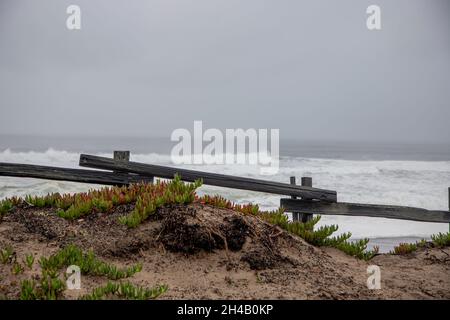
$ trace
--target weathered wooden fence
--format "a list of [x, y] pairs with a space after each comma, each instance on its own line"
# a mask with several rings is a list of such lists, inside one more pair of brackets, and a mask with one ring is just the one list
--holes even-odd
[[[295, 177], [291, 177], [290, 184], [257, 179], [212, 173], [134, 162], [129, 161], [130, 155], [129, 151], [114, 151], [114, 158], [108, 158], [84, 154], [80, 155], [79, 165], [102, 170], [74, 169], [24, 164], [0, 163], [0, 176], [7, 176], [69, 181], [110, 185], [126, 185], [132, 183], [142, 182], [153, 183], [154, 177], [167, 178], [173, 178], [175, 174], [179, 174], [184, 181], [194, 181], [201, 178], [204, 184], [209, 185], [289, 196], [291, 198], [282, 198], [279, 205], [288, 212], [292, 212], [294, 221], [301, 221], [305, 222], [311, 219], [313, 214], [330, 215], [364, 216], [432, 222], [450, 223], [450, 211], [429, 210], [419, 208], [400, 206], [368, 204], [337, 202], [337, 195], [336, 191], [314, 188], [310, 177], [302, 177], [301, 185], [297, 185]], [[450, 210], [450, 187], [449, 190], [449, 210]]]
[[[300, 186], [296, 185], [295, 177], [291, 177], [289, 185], [275, 182], [239, 177], [175, 168], [131, 162], [124, 162], [118, 163], [112, 159], [89, 155], [80, 155], [80, 165], [93, 168], [114, 170], [118, 172], [129, 172], [143, 176], [150, 175], [165, 178], [170, 178], [179, 173], [183, 180], [192, 181], [201, 178], [205, 184], [231, 188], [263, 192], [291, 196], [291, 198], [282, 198], [279, 205], [284, 208], [286, 212], [293, 212], [293, 221], [307, 221], [311, 219], [313, 214], [332, 215], [366, 216], [429, 222], [437, 222], [450, 223], [450, 211], [429, 210], [411, 207], [386, 205], [365, 204], [337, 202], [337, 196], [335, 191], [312, 188], [312, 177], [302, 177]], [[450, 187], [449, 189], [449, 206], [450, 204]]]
[[304, 186], [300, 186], [270, 181], [241, 177], [183, 169], [157, 165], [144, 164], [136, 162], [126, 161], [117, 162], [112, 159], [103, 157], [81, 154], [79, 164], [81, 166], [99, 169], [112, 170], [119, 172], [132, 173], [142, 176], [154, 176], [162, 178], [173, 178], [175, 174], [179, 174], [184, 181], [194, 181], [198, 179], [202, 179], [204, 184], [209, 185], [245, 190], [263, 192], [275, 194], [300, 197], [319, 200], [327, 202], [337, 202], [337, 195], [336, 191], [326, 190]]

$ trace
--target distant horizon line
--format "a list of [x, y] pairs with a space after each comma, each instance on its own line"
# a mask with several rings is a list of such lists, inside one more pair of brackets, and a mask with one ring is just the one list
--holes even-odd
[[[88, 139], [92, 138], [99, 139], [112, 139], [116, 138], [125, 139], [134, 139], [143, 140], [147, 139], [158, 140], [166, 140], [170, 143], [170, 136], [156, 135], [147, 136], [143, 135], [130, 135], [112, 134], [108, 135], [102, 134], [57, 134], [39, 133], [35, 134], [31, 133], [0, 133], [0, 137], [30, 138], [34, 139], [41, 138], [51, 138], [60, 140], [63, 139]], [[280, 136], [280, 142], [312, 143], [337, 143], [360, 144], [366, 143], [375, 144], [385, 144], [396, 145], [400, 144], [405, 145], [422, 145], [426, 144], [441, 145], [446, 145], [450, 146], [450, 141], [436, 141], [422, 140], [418, 141], [402, 140], [398, 140], [392, 139], [388, 140], [384, 139], [348, 139], [328, 138], [312, 139], [304, 138], [284, 137]]]

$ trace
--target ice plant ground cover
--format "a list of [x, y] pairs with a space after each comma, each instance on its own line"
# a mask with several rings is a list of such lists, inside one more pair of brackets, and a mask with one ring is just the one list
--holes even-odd
[[[142, 270], [142, 266], [138, 264], [127, 268], [122, 269], [98, 259], [92, 251], [83, 252], [81, 249], [73, 245], [69, 245], [48, 257], [42, 257], [39, 261], [40, 275], [34, 275], [20, 281], [20, 289], [18, 299], [25, 300], [53, 300], [60, 299], [64, 290], [67, 288], [65, 279], [61, 271], [65, 268], [71, 265], [75, 265], [79, 266], [82, 275], [88, 275], [100, 277], [105, 277], [109, 280], [105, 286], [100, 286], [93, 289], [91, 294], [83, 295], [78, 299], [92, 299], [117, 298], [141, 300], [155, 299], [168, 290], [167, 285], [158, 285], [152, 288], [146, 288], [134, 285], [129, 282], [114, 282], [110, 280], [118, 280], [130, 277]], [[34, 262], [34, 258], [32, 254], [27, 254], [23, 264], [15, 260], [15, 251], [10, 247], [0, 249], [1, 257], [1, 263], [5, 265], [11, 265], [11, 272], [16, 276], [20, 273], [24, 273], [24, 263], [30, 270]]]
[[401, 243], [397, 246], [390, 252], [391, 254], [402, 255], [411, 253], [421, 248], [427, 247], [427, 246], [431, 245], [438, 248], [446, 247], [450, 246], [450, 232], [446, 233], [439, 233], [431, 236], [431, 242], [428, 242], [424, 239], [421, 240], [414, 243]]

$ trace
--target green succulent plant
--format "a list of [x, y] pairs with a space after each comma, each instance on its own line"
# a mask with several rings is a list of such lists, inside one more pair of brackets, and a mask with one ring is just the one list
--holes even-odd
[[12, 270], [11, 270], [14, 275], [16, 275], [20, 274], [24, 272], [24, 268], [23, 267], [20, 263], [16, 262], [15, 262], [12, 267]]
[[116, 283], [109, 281], [106, 285], [96, 288], [92, 290], [91, 294], [85, 295], [80, 298], [82, 300], [100, 300], [104, 299], [108, 297], [114, 297], [126, 299], [131, 300], [144, 300], [155, 299], [167, 291], [168, 288], [167, 285], [158, 285], [152, 288], [147, 288], [136, 286], [129, 282], [122, 282]]
[[79, 267], [82, 274], [88, 274], [98, 276], [105, 276], [109, 279], [115, 280], [129, 277], [142, 270], [142, 265], [138, 264], [127, 268], [118, 268], [115, 266], [100, 260], [96, 257], [93, 251], [84, 252], [79, 248], [74, 245], [69, 245], [47, 258], [43, 256], [40, 260], [39, 263], [43, 270], [45, 270], [49, 272], [53, 270], [58, 270], [63, 267], [67, 267], [71, 265], [76, 265]]
[[24, 262], [29, 269], [32, 269], [35, 259], [34, 255], [31, 253], [32, 254], [27, 254], [25, 257]]
[[10, 246], [6, 246], [6, 247], [0, 250], [0, 262], [3, 264], [12, 263], [14, 259], [14, 251], [12, 247]]
[[438, 247], [446, 247], [450, 246], [450, 232], [446, 232], [448, 233], [439, 233], [431, 236], [431, 238], [433, 242], [434, 245]]

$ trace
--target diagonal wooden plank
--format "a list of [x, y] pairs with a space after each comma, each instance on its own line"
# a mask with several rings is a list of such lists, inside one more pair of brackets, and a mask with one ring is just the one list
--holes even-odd
[[242, 177], [197, 171], [171, 167], [133, 162], [123, 162], [119, 163], [109, 158], [83, 154], [80, 157], [80, 166], [102, 169], [126, 172], [138, 174], [144, 176], [154, 176], [164, 178], [173, 178], [175, 174], [179, 174], [184, 181], [194, 181], [197, 179], [202, 179], [204, 184], [238, 189], [263, 192], [284, 195], [303, 197], [330, 202], [336, 202], [337, 198], [336, 191], [293, 185], [270, 181]]

